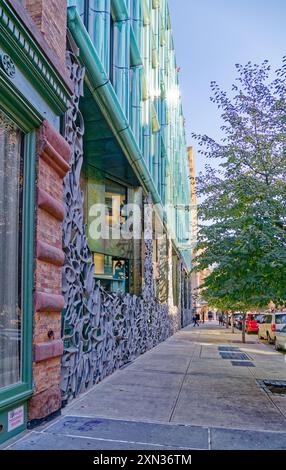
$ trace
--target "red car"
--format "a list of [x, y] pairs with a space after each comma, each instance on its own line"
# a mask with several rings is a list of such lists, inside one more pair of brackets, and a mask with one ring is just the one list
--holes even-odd
[[257, 319], [257, 315], [251, 314], [247, 314], [246, 319], [246, 333], [258, 333], [259, 326], [258, 323]]

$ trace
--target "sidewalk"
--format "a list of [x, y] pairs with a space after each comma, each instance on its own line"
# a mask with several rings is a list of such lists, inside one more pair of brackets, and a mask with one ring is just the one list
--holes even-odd
[[257, 336], [248, 336], [246, 346], [240, 343], [241, 333], [233, 333], [211, 322], [196, 328], [188, 327], [144, 355], [122, 370], [117, 372], [63, 410], [63, 417], [47, 426], [30, 432], [10, 447], [14, 449], [159, 449], [185, 448], [194, 449], [286, 449], [286, 396], [271, 393], [262, 388], [257, 380], [269, 379], [286, 380], [286, 364], [284, 355], [275, 351], [271, 345], [258, 343]]

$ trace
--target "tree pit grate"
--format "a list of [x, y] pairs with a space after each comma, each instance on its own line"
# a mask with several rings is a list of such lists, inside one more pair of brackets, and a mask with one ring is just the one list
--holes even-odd
[[236, 360], [245, 361], [249, 361], [251, 360], [249, 356], [247, 354], [237, 351], [239, 352], [220, 352], [220, 355], [222, 359]]
[[252, 362], [246, 361], [231, 361], [231, 363], [233, 366], [250, 367], [255, 367], [255, 366]]
[[282, 380], [271, 380], [267, 379], [265, 380], [259, 380], [257, 381], [260, 386], [268, 393], [286, 396], [286, 381]]
[[218, 347], [218, 350], [222, 352], [235, 351], [240, 352], [240, 349], [237, 347], [219, 346], [221, 347]]

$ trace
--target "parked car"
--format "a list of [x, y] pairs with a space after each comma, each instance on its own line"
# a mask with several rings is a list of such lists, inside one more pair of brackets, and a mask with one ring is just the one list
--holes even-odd
[[242, 323], [243, 315], [239, 313], [234, 315], [234, 325], [237, 329], [242, 330]]
[[[275, 343], [275, 348], [278, 352], [278, 350], [282, 350], [286, 351], [286, 324], [282, 328], [281, 330], [279, 329], [278, 328], [276, 332]], [[286, 323], [286, 319], [285, 317], [283, 320]], [[286, 318], [286, 314], [284, 315]]]
[[[256, 325], [254, 321], [254, 314], [252, 314], [248, 313], [247, 315], [246, 313], [246, 332], [250, 333], [252, 332], [256, 332], [258, 331], [258, 327], [256, 330]], [[234, 321], [235, 327], [241, 331], [242, 330], [243, 320], [243, 314], [235, 314], [235, 319]]]
[[259, 339], [265, 339], [271, 344], [276, 342], [277, 333], [279, 336], [279, 345], [280, 343], [280, 333], [284, 328], [286, 324], [286, 312], [274, 312], [276, 313], [271, 313], [264, 316], [263, 322], [259, 324], [259, 328], [258, 335]]
[[246, 315], [246, 323], [245, 327], [246, 333], [250, 334], [251, 333], [258, 333], [258, 327], [257, 314], [253, 314], [251, 313]]
[[265, 315], [265, 313], [261, 314], [258, 314], [256, 318], [258, 324], [263, 323]]

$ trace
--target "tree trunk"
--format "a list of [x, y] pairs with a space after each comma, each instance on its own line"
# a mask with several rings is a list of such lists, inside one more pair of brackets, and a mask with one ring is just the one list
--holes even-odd
[[226, 328], [229, 329], [229, 316], [227, 312], [226, 315]]
[[243, 316], [242, 327], [242, 343], [246, 343], [246, 334], [245, 327], [246, 319], [246, 315], [244, 312]]
[[231, 331], [234, 335], [234, 315], [232, 312], [231, 317]]

